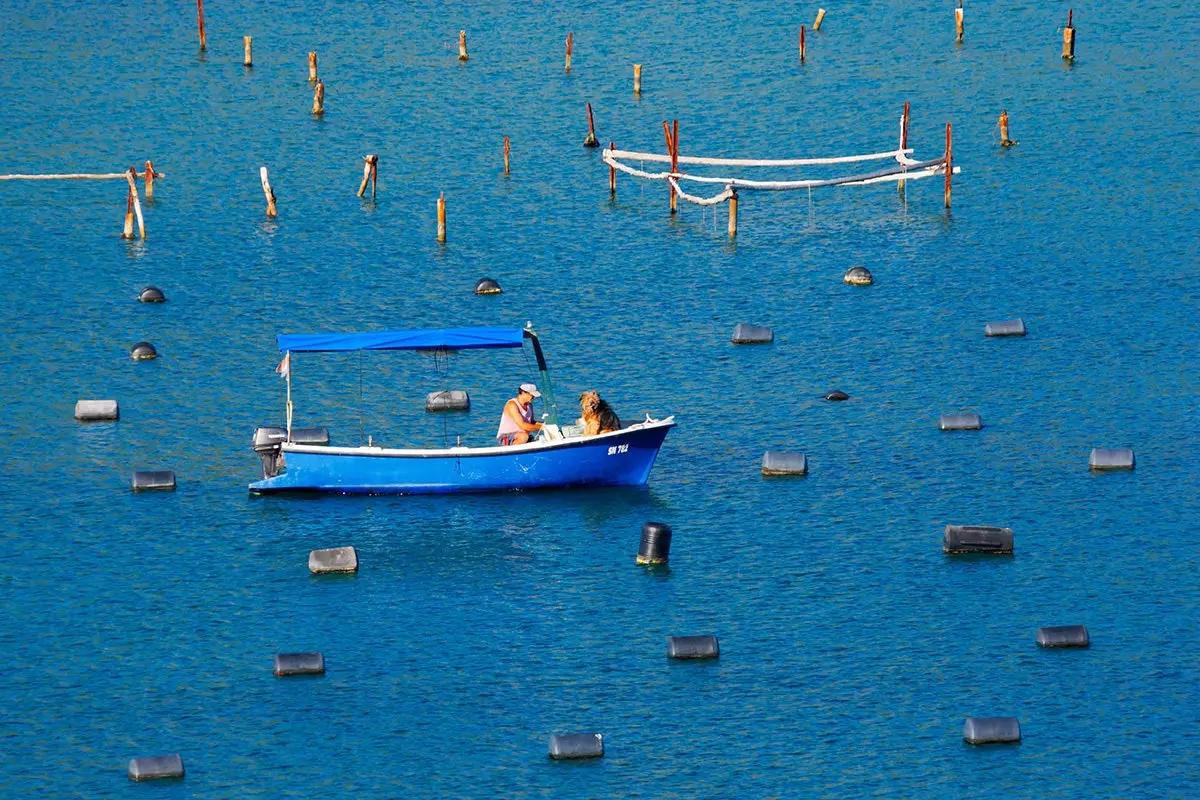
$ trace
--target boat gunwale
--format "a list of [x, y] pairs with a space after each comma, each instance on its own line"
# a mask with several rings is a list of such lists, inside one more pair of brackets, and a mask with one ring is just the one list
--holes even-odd
[[281, 443], [283, 453], [294, 453], [359, 457], [414, 458], [455, 458], [509, 455], [513, 456], [585, 446], [601, 440], [617, 438], [624, 435], [641, 431], [675, 427], [674, 414], [661, 420], [638, 423], [631, 427], [600, 434], [547, 441], [536, 441], [518, 445], [494, 446], [475, 448], [468, 447], [403, 449], [372, 446], [349, 447], [324, 445], [309, 445], [286, 442]]

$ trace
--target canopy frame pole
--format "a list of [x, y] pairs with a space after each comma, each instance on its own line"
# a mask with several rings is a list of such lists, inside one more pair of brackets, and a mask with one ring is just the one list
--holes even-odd
[[558, 424], [558, 411], [553, 392], [547, 364], [537, 335], [528, 324], [524, 330], [524, 336], [531, 341], [540, 374], [542, 389], [549, 415], [548, 419], [551, 424]]
[[292, 366], [290, 349], [285, 355], [288, 367], [286, 375], [286, 410], [287, 440], [290, 444], [292, 440], [293, 409], [292, 396], [292, 385], [291, 370]]

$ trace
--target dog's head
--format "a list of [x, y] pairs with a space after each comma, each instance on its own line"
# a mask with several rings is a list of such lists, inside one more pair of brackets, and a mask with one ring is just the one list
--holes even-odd
[[599, 394], [594, 390], [581, 393], [580, 398], [580, 404], [582, 409], [586, 412], [593, 412], [597, 410], [600, 405], [601, 401]]

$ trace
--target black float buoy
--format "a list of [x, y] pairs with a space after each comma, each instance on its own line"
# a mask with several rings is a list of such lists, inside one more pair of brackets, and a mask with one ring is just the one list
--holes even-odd
[[719, 643], [715, 635], [700, 635], [696, 636], [668, 636], [668, 657], [674, 659], [711, 659], [719, 657]]
[[862, 286], [870, 286], [873, 282], [873, 278], [869, 270], [861, 266], [856, 266], [849, 269], [845, 274], [843, 280], [847, 285]]
[[157, 352], [155, 348], [151, 343], [143, 341], [134, 345], [130, 352], [130, 357], [135, 360], [149, 360], [157, 357]]
[[939, 430], [946, 431], [979, 430], [983, 427], [980, 416], [975, 413], [968, 412], [962, 413], [941, 414], [939, 420]]
[[943, 551], [948, 554], [987, 553], [1012, 555], [1014, 538], [1012, 529], [989, 526], [965, 526], [947, 525], [944, 532], [943, 543]]
[[1090, 646], [1090, 638], [1087, 628], [1082, 625], [1071, 625], [1067, 626], [1044, 627], [1037, 630], [1036, 640], [1039, 647], [1054, 648], [1081, 647], [1085, 648]]
[[833, 402], [844, 401], [849, 399], [849, 395], [842, 391], [838, 390], [833, 390], [824, 395], [825, 400]]
[[732, 336], [732, 342], [735, 344], [764, 344], [773, 342], [773, 330], [768, 327], [740, 323], [736, 326]]
[[139, 470], [133, 472], [131, 482], [132, 491], [145, 491], [149, 490], [172, 491], [176, 490], [176, 477], [174, 472], [169, 470]]
[[485, 277], [476, 282], [474, 289], [474, 294], [479, 295], [492, 295], [501, 294], [502, 290], [497, 281], [489, 277]]
[[1021, 738], [1021, 732], [1018, 717], [967, 717], [964, 724], [963, 738], [967, 743], [975, 745], [982, 744], [1019, 742]]
[[807, 462], [806, 455], [801, 453], [792, 453], [773, 451], [767, 451], [764, 455], [762, 460], [761, 471], [764, 476], [801, 475], [807, 475]]
[[273, 673], [277, 676], [308, 675], [325, 675], [325, 663], [321, 652], [303, 652], [301, 653], [279, 653], [275, 655]]
[[587, 734], [555, 734], [550, 737], [548, 748], [548, 757], [555, 760], [599, 758], [604, 756], [603, 734], [585, 733]]
[[352, 573], [358, 571], [358, 561], [356, 549], [352, 546], [342, 546], [333, 548], [312, 550], [309, 555], [308, 566], [311, 574], [342, 573]]
[[140, 293], [138, 297], [139, 302], [146, 303], [161, 303], [166, 301], [165, 295], [160, 288], [153, 286], [146, 286]]
[[647, 522], [643, 526], [639, 550], [636, 561], [641, 565], [654, 565], [668, 563], [672, 534], [671, 528], [667, 524], [655, 522]]
[[184, 765], [180, 754], [171, 754], [171, 755], [151, 757], [139, 757], [131, 760], [128, 767], [128, 776], [131, 780], [139, 782], [149, 780], [176, 778], [182, 778], [186, 775]]
[[1135, 468], [1135, 456], [1132, 448], [1120, 448], [1114, 449], [1094, 448], [1089, 457], [1089, 468], [1094, 471], [1119, 470], [1131, 470]]

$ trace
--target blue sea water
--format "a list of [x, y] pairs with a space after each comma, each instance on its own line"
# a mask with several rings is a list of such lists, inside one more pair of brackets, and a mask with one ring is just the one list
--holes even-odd
[[[833, 5], [800, 67], [794, 40], [817, 8], [768, 2], [530, 4], [208, 3], [208, 52], [199, 55], [190, 3], [9, 2], [0, 9], [0, 172], [117, 171], [150, 157], [165, 176], [146, 210], [147, 240], [122, 242], [122, 182], [0, 182], [4, 411], [0, 418], [0, 654], [0, 795], [67, 797], [1194, 797], [1200, 785], [1197, 478], [1200, 15], [1192, 3], [1107, 0], [1076, 9], [1077, 61], [1058, 58], [1066, 8], [1034, 2], [967, 5], [965, 43], [955, 46], [951, 2]], [[478, 324], [520, 326], [531, 319], [542, 336], [563, 407], [581, 390], [598, 388], [623, 417], [678, 415], [647, 488], [453, 497], [253, 498], [252, 428], [284, 418], [275, 333]], [[296, 357], [297, 424], [328, 425], [336, 442], [418, 445], [489, 442], [502, 402], [534, 369], [517, 353], [463, 353], [437, 363], [419, 354]], [[598, 152], [581, 147], [591, 101], [602, 142], [662, 152], [661, 120], [679, 118], [683, 153], [771, 158], [874, 152], [891, 148], [905, 100], [916, 158], [937, 157], [951, 121], [958, 175], [948, 213], [939, 182], [742, 196], [738, 239], [727, 240], [724, 209], [667, 214], [666, 189], [621, 176], [613, 203]], [[945, 523], [1011, 525], [1017, 549], [1012, 558], [946, 558], [939, 545]], [[1017, 715], [1025, 738], [1016, 746], [970, 748], [960, 738], [966, 715]], [[123, 774], [131, 756], [181, 752], [189, 773], [183, 782], [135, 786]], [[604, 733], [606, 757], [586, 764], [548, 761], [547, 736], [572, 730]], [[676, 530], [669, 570], [634, 566], [640, 524], [654, 518]], [[354, 577], [312, 578], [305, 565], [312, 547], [355, 545], [363, 567]], [[716, 633], [723, 653], [716, 663], [669, 663], [666, 635]], [[311, 681], [273, 678], [274, 652], [322, 650], [329, 673]], [[1036, 627], [1085, 623], [1094, 645], [1082, 651], [1038, 650]], [[810, 476], [763, 480], [758, 461], [767, 448], [807, 452]], [[1135, 472], [1090, 474], [1087, 454], [1093, 446], [1136, 448]], [[472, 392], [470, 415], [426, 416], [423, 395], [451, 386]], [[76, 398], [118, 398], [120, 422], [82, 425], [71, 418]], [[132, 494], [128, 476], [141, 467], [176, 470], [176, 493]], [[736, 348], [728, 339], [738, 321], [773, 326], [774, 345]], [[364, 152], [381, 155], [378, 201], [355, 198]], [[313, 119], [305, 53], [318, 51], [328, 111]], [[1030, 330], [1022, 340], [984, 339], [984, 323], [1020, 315]], [[982, 432], [939, 433], [940, 412], [980, 412]], [[267, 221], [257, 171], [268, 166], [281, 212]], [[842, 285], [842, 272], [861, 263], [877, 277], [868, 290]], [[449, 242], [435, 243], [435, 198], [447, 195]], [[994, 122], [1005, 107], [1019, 146], [1002, 151]], [[160, 349], [156, 362], [131, 362], [129, 346], [146, 338]], [[134, 302], [147, 283], [166, 290], [161, 307]], [[484, 274], [506, 289], [498, 298], [470, 293]], [[573, 72], [561, 69], [566, 32], [575, 33]], [[254, 67], [241, 66], [242, 35], [254, 36]], [[512, 176], [501, 174], [503, 136], [512, 137]], [[471, 61], [456, 62], [458, 30], [467, 29]], [[644, 95], [631, 93], [631, 64], [643, 63]], [[853, 396], [837, 405], [820, 398], [835, 387]]]

